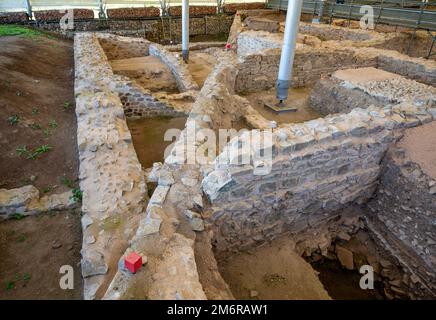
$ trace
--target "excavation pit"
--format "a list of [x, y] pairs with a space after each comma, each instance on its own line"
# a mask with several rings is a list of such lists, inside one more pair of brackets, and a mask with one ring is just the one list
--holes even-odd
[[[87, 275], [85, 283], [86, 296], [92, 298], [92, 288], [99, 287], [98, 297], [121, 299], [131, 297], [143, 283], [141, 295], [152, 299], [283, 298], [339, 298], [342, 294], [331, 291], [327, 277], [320, 281], [312, 267], [302, 257], [321, 270], [332, 259], [356, 276], [364, 263], [373, 266], [382, 292], [360, 296], [370, 298], [411, 298], [432, 296], [433, 283], [424, 276], [432, 259], [416, 259], [423, 272], [415, 274], [408, 265], [401, 262], [400, 246], [379, 241], [390, 224], [379, 212], [378, 220], [371, 221], [368, 205], [378, 193], [378, 187], [386, 172], [387, 154], [407, 129], [434, 121], [434, 63], [376, 47], [386, 40], [383, 35], [335, 27], [302, 25], [296, 53], [289, 97], [302, 105], [301, 113], [273, 115], [265, 113], [264, 100], [275, 99], [274, 87], [280, 58], [281, 32], [256, 31], [246, 29], [237, 14], [228, 41], [231, 50], [205, 48], [196, 43], [190, 48], [192, 63], [183, 63], [178, 47], [165, 47], [147, 41], [102, 34], [76, 36], [78, 49], [89, 48], [88, 54], [94, 53], [95, 70], [86, 70], [88, 56], [79, 56], [79, 81], [91, 78], [102, 90], [105, 99], [100, 100], [114, 118], [105, 118], [116, 131], [125, 147], [118, 159], [129, 160], [129, 171], [108, 174], [122, 190], [111, 200], [127, 207], [128, 214], [139, 213], [139, 223], [136, 227], [121, 226], [116, 232], [134, 231], [126, 247], [147, 257], [149, 266], [132, 278], [118, 268], [114, 277], [102, 273]], [[170, 71], [179, 93], [155, 92], [118, 73], [115, 60], [136, 58], [132, 52], [156, 58]], [[270, 171], [259, 174], [256, 168], [269, 168], [255, 157], [264, 150], [255, 141], [251, 146], [248, 163], [226, 161], [226, 152], [241, 151], [240, 139], [262, 129], [272, 129], [271, 120], [279, 125], [272, 130]], [[249, 129], [216, 149], [204, 164], [187, 161], [206, 140], [204, 132], [219, 134], [221, 129]], [[167, 155], [161, 156], [164, 145], [152, 147], [168, 127], [183, 129]], [[377, 254], [365, 252], [352, 241], [360, 232], [378, 240]], [[104, 144], [97, 147], [86, 144], [82, 135], [78, 141], [86, 157], [103, 156]], [[122, 257], [111, 258], [97, 238], [97, 246], [108, 263]], [[252, 281], [236, 271], [249, 263]], [[110, 39], [112, 53], [103, 54], [102, 39]], [[83, 107], [89, 96], [78, 89], [78, 105]], [[101, 208], [92, 206], [87, 215], [99, 219]], [[85, 178], [83, 185], [92, 194], [95, 181]], [[404, 241], [400, 232], [395, 232], [392, 243]], [[332, 29], [332, 39], [323, 38], [322, 33]], [[147, 197], [146, 181], [155, 184]], [[100, 83], [99, 72], [104, 72], [108, 81]], [[155, 117], [171, 117], [164, 124]], [[362, 207], [357, 213], [349, 209], [356, 206]], [[92, 130], [85, 118], [83, 126]], [[129, 201], [119, 201], [126, 196], [131, 197]], [[83, 161], [88, 165], [94, 165], [94, 161]], [[274, 265], [277, 255], [281, 262]], [[109, 278], [103, 284], [99, 278]], [[85, 253], [95, 245], [84, 248]], [[241, 15], [247, 19], [249, 11]]]
[[278, 103], [276, 96], [276, 89], [271, 89], [266, 91], [254, 92], [247, 95], [245, 97], [250, 103], [253, 108], [262, 116], [269, 121], [274, 121], [279, 124], [290, 123], [299, 123], [319, 118], [323, 116], [320, 112], [310, 106], [309, 99], [311, 88], [290, 88], [288, 91], [288, 97], [284, 102], [286, 107], [292, 108], [296, 108], [296, 111], [291, 111], [277, 112], [266, 107], [266, 104], [274, 105]]

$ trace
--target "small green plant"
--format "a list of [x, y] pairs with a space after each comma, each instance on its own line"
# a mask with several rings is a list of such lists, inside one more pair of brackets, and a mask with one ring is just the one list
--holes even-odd
[[11, 84], [11, 81], [7, 80], [4, 80], [3, 83], [5, 86], [9, 88]]
[[32, 153], [28, 155], [27, 159], [35, 159], [40, 155], [49, 151], [53, 148], [52, 147], [47, 145], [41, 145], [41, 146], [35, 149]]
[[11, 217], [16, 220], [20, 220], [24, 218], [25, 217], [24, 215], [19, 213], [16, 213]]
[[72, 199], [76, 202], [81, 202], [82, 200], [82, 191], [78, 188], [74, 188], [72, 191], [73, 194]]
[[74, 182], [71, 180], [65, 177], [62, 177], [61, 179], [61, 183], [69, 188], [74, 188]]
[[50, 121], [49, 126], [50, 128], [54, 129], [58, 127], [58, 125], [55, 119], [54, 119]]
[[45, 187], [42, 189], [43, 193], [47, 193], [53, 191], [54, 188], [52, 186], [49, 186]]
[[26, 154], [28, 153], [27, 146], [25, 145], [23, 145], [21, 146], [16, 149], [16, 153], [20, 156], [24, 155], [22, 154]]
[[41, 126], [39, 124], [33, 123], [31, 125], [30, 123], [30, 128], [35, 129], [33, 130], [37, 130], [41, 129]]
[[19, 115], [13, 115], [9, 117], [8, 120], [9, 124], [12, 125], [17, 125], [19, 122]]
[[25, 281], [29, 281], [31, 279], [31, 275], [27, 272], [25, 272], [23, 276], [23, 280]]
[[25, 234], [22, 234], [18, 236], [16, 240], [19, 244], [20, 243], [24, 242], [27, 238]]
[[35, 159], [40, 155], [49, 151], [53, 148], [52, 147], [47, 145], [41, 145], [41, 146], [37, 148], [32, 152], [28, 152], [27, 155], [26, 159]]
[[15, 282], [13, 281], [9, 281], [6, 286], [6, 290], [10, 290], [15, 288]]
[[65, 101], [67, 102], [64, 102], [63, 107], [66, 111], [67, 110], [71, 108], [72, 106], [72, 105], [69, 101]]
[[51, 132], [49, 128], [45, 128], [43, 131], [45, 137], [47, 137], [51, 135]]
[[32, 109], [32, 115], [37, 115], [39, 113], [39, 109], [35, 107], [33, 108]]

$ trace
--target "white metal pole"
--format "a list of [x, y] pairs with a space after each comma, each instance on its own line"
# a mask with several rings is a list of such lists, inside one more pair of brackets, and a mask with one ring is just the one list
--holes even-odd
[[182, 56], [184, 61], [188, 63], [189, 57], [189, 0], [183, 0], [182, 3]]
[[285, 100], [288, 96], [288, 90], [290, 85], [290, 81], [292, 77], [292, 69], [295, 52], [296, 43], [303, 0], [288, 0], [288, 5], [285, 24], [283, 47], [282, 47], [278, 78], [276, 85], [276, 90], [277, 98], [281, 101]]
[[29, 17], [30, 20], [32, 20], [32, 8], [30, 2], [30, 0], [26, 0], [27, 13]]

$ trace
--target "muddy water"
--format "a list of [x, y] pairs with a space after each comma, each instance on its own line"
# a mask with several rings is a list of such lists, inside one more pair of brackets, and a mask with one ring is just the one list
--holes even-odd
[[154, 162], [162, 162], [164, 159], [164, 154], [165, 150], [173, 141], [164, 141], [165, 132], [170, 129], [183, 129], [187, 118], [183, 117], [170, 118], [166, 117], [156, 117], [158, 118], [144, 119], [146, 118], [136, 119], [127, 119], [127, 123], [131, 133], [134, 147], [137, 154], [138, 158], [144, 169], [152, 166]]
[[267, 91], [264, 91], [251, 93], [245, 96], [250, 102], [253, 108], [257, 110], [262, 116], [268, 120], [276, 121], [278, 124], [287, 123], [298, 123], [319, 118], [325, 116], [318, 111], [312, 108], [309, 103], [309, 97], [311, 88], [290, 88], [288, 92], [288, 98], [285, 102], [286, 106], [297, 108], [297, 111], [284, 112], [278, 113], [265, 107], [265, 103], [274, 104], [278, 102], [276, 98], [276, 92], [274, 88]]

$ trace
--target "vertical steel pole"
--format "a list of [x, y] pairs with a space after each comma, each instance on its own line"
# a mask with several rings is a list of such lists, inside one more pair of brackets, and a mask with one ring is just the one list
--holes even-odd
[[27, 11], [28, 17], [29, 15], [29, 20], [32, 20], [32, 9], [31, 5], [30, 0], [26, 0]]
[[288, 98], [288, 91], [292, 77], [292, 69], [295, 52], [296, 43], [303, 0], [288, 0], [288, 5], [285, 24], [283, 47], [282, 47], [278, 78], [276, 85], [276, 95], [280, 102]]
[[182, 3], [182, 54], [183, 60], [187, 63], [189, 59], [189, 0], [183, 0]]

